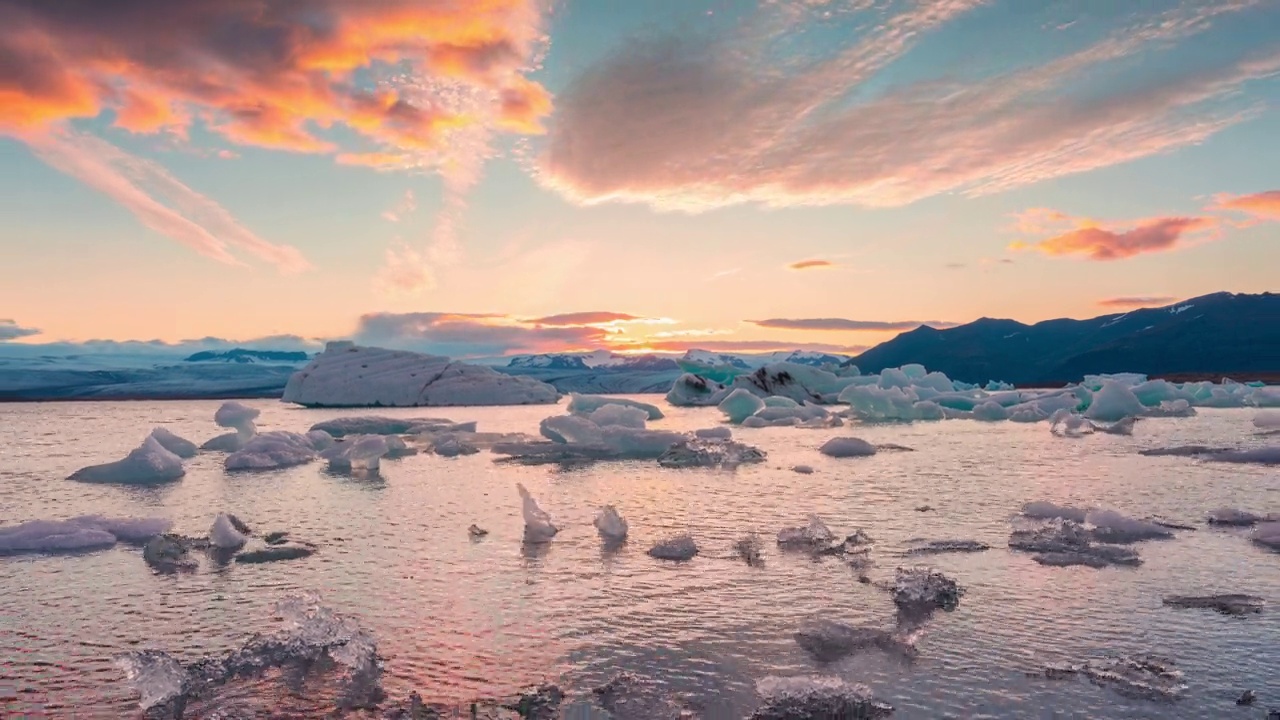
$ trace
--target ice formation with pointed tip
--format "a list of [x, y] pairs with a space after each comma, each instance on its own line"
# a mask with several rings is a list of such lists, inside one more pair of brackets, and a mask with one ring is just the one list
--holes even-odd
[[138, 485], [152, 485], [170, 482], [180, 479], [185, 473], [181, 458], [164, 447], [153, 433], [145, 439], [140, 446], [131, 451], [126, 457], [118, 461], [83, 468], [70, 475], [69, 480], [93, 483], [112, 483]]
[[522, 502], [522, 515], [524, 522], [524, 538], [527, 543], [548, 543], [558, 532], [558, 528], [552, 523], [549, 515], [541, 509], [534, 498], [520, 482], [516, 486]]

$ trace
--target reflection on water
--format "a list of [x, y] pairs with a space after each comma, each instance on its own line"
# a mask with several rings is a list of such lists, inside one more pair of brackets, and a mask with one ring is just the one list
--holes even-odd
[[[91, 513], [171, 516], [179, 533], [204, 534], [217, 511], [234, 512], [259, 532], [282, 530], [321, 547], [310, 559], [261, 565], [203, 563], [195, 574], [156, 575], [129, 546], [77, 556], [1, 558], [0, 703], [44, 707], [48, 717], [118, 718], [136, 715], [136, 702], [110, 658], [119, 651], [164, 648], [184, 661], [233, 649], [271, 623], [273, 603], [293, 591], [312, 590], [373, 633], [388, 660], [385, 686], [393, 698], [417, 689], [431, 701], [463, 702], [550, 680], [574, 691], [600, 684], [621, 668], [659, 677], [711, 718], [739, 718], [754, 704], [753, 683], [766, 675], [829, 674], [869, 685], [903, 717], [1253, 717], [1232, 702], [1246, 687], [1258, 693], [1260, 706], [1280, 706], [1280, 614], [1270, 608], [1245, 618], [1161, 606], [1162, 595], [1246, 592], [1280, 603], [1280, 556], [1250, 545], [1245, 531], [1209, 529], [1200, 522], [1207, 511], [1227, 504], [1264, 513], [1280, 511], [1280, 478], [1274, 467], [1216, 465], [1178, 457], [1142, 457], [1137, 449], [1180, 444], [1259, 445], [1248, 410], [1203, 410], [1197, 418], [1145, 420], [1131, 437], [1054, 438], [1045, 425], [955, 421], [904, 426], [741, 430], [735, 436], [770, 453], [767, 462], [733, 471], [663, 469], [652, 462], [605, 463], [586, 467], [495, 465], [489, 453], [447, 459], [426, 455], [384, 461], [377, 475], [339, 475], [317, 463], [276, 472], [225, 474], [218, 454], [199, 454], [182, 481], [159, 489], [77, 484], [63, 479], [81, 466], [120, 458], [157, 424], [199, 443], [220, 432], [211, 421], [217, 402], [0, 405], [0, 524]], [[841, 558], [779, 552], [772, 539], [779, 528], [802, 524], [816, 512], [839, 538], [860, 528], [875, 541], [870, 579], [890, 580], [897, 565], [931, 564], [967, 589], [957, 609], [936, 614], [921, 631], [914, 663], [867, 651], [820, 667], [792, 636], [804, 621], [823, 617], [855, 626], [891, 626], [896, 613], [888, 592], [866, 583]], [[1145, 562], [1140, 568], [1051, 568], [1006, 550], [1011, 516], [1023, 502], [1037, 499], [1076, 505], [1098, 505], [1200, 526], [1171, 540], [1136, 544]], [[1190, 687], [1174, 705], [1154, 705], [1081, 682], [1059, 683], [1024, 676], [1047, 663], [1146, 651], [1177, 659]], [[482, 431], [533, 431], [552, 407], [389, 411], [380, 414], [478, 420]], [[527, 487], [561, 530], [550, 544], [523, 544], [517, 481]], [[302, 410], [259, 400], [261, 430], [298, 430], [343, 412]], [[916, 449], [842, 461], [826, 458], [816, 448], [839, 434]], [[993, 546], [988, 552], [904, 558], [912, 540], [973, 539]], [[614, 504], [631, 525], [627, 544], [605, 549], [591, 521], [604, 504]], [[696, 538], [701, 553], [688, 563], [657, 562], [645, 554], [655, 541], [688, 532]], [[692, 429], [717, 423], [715, 410], [674, 409], [653, 427]], [[764, 538], [762, 565], [744, 563], [734, 544], [753, 530]], [[810, 476], [789, 470], [800, 464], [814, 466]], [[470, 539], [472, 523], [490, 532]]]

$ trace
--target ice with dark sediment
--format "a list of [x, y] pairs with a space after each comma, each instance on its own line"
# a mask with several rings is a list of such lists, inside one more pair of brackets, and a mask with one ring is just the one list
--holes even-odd
[[49, 554], [79, 552], [108, 548], [119, 542], [141, 544], [168, 531], [173, 523], [164, 518], [113, 518], [96, 515], [87, 515], [61, 520], [35, 520], [0, 528], [0, 556], [35, 553]]
[[698, 554], [699, 548], [691, 535], [683, 534], [659, 541], [649, 549], [648, 554], [657, 559], [677, 561], [689, 561]]
[[1203, 459], [1214, 462], [1262, 464], [1272, 465], [1280, 464], [1280, 445], [1246, 449], [1221, 451], [1205, 455]]
[[1230, 448], [1217, 447], [1200, 445], [1183, 445], [1139, 450], [1139, 454], [1145, 456], [1152, 456], [1156, 457], [1163, 456], [1192, 457], [1210, 455], [1218, 453], [1231, 452]]
[[877, 452], [875, 446], [861, 438], [853, 437], [836, 437], [827, 441], [819, 450], [822, 454], [836, 458], [860, 457], [873, 455]]
[[915, 555], [982, 552], [990, 549], [989, 545], [975, 540], [963, 539], [945, 539], [928, 541], [907, 550], [906, 555]]
[[188, 703], [238, 678], [261, 675], [264, 669], [288, 665], [301, 668], [311, 668], [319, 661], [327, 659], [342, 670], [337, 710], [371, 706], [382, 699], [381, 684], [382, 664], [374, 638], [355, 622], [324, 606], [317, 595], [306, 593], [286, 598], [277, 605], [276, 612], [283, 622], [275, 633], [255, 635], [241, 647], [224, 655], [205, 657], [186, 665], [164, 651], [146, 650], [123, 653], [115, 656], [115, 662], [139, 696], [139, 704], [149, 718], [181, 718]]
[[164, 427], [157, 427], [152, 430], [151, 435], [162, 447], [182, 459], [190, 459], [197, 454], [198, 448], [194, 443], [181, 437]]
[[868, 626], [858, 627], [824, 618], [805, 622], [793, 635], [798, 645], [818, 661], [824, 663], [834, 662], [857, 652], [869, 649], [877, 649], [910, 657], [915, 656], [915, 649], [908, 639], [881, 628]]
[[717, 405], [732, 391], [723, 384], [692, 373], [685, 373], [675, 381], [666, 396], [667, 402], [674, 406], [681, 407], [700, 407]]
[[898, 567], [895, 572], [895, 576], [891, 592], [894, 603], [903, 611], [913, 612], [924, 612], [934, 609], [952, 610], [956, 608], [964, 591], [955, 580], [928, 567]]
[[1201, 596], [1189, 596], [1179, 595], [1167, 596], [1162, 599], [1163, 604], [1171, 607], [1199, 609], [1212, 609], [1220, 613], [1228, 615], [1241, 615], [1261, 613], [1265, 605], [1265, 599], [1257, 596], [1233, 593]]
[[537, 544], [549, 542], [558, 533], [558, 529], [551, 521], [549, 514], [542, 510], [534, 498], [522, 484], [517, 483], [516, 487], [521, 499], [524, 524], [524, 541], [528, 543]]
[[140, 446], [131, 451], [121, 460], [83, 468], [70, 475], [68, 479], [81, 482], [138, 485], [156, 485], [175, 481], [186, 475], [181, 458], [164, 447], [153, 433], [145, 439]]
[[685, 720], [690, 717], [685, 708], [657, 681], [628, 672], [621, 672], [605, 684], [593, 690], [593, 696], [602, 708], [615, 720]]
[[287, 431], [272, 431], [255, 435], [234, 452], [228, 455], [224, 463], [227, 470], [270, 470], [290, 467], [310, 462], [316, 458], [317, 454], [311, 440], [305, 435]]
[[1183, 675], [1172, 660], [1152, 655], [1140, 654], [1088, 660], [1082, 663], [1068, 663], [1047, 666], [1033, 675], [1053, 679], [1070, 679], [1081, 675], [1098, 686], [1108, 688], [1125, 697], [1155, 701], [1171, 701], [1179, 699], [1187, 688]]
[[1078, 523], [1084, 522], [1089, 509], [1058, 505], [1047, 501], [1034, 501], [1025, 503], [1021, 511], [1025, 517], [1037, 519], [1052, 519], [1057, 518], [1068, 519]]
[[777, 542], [779, 546], [795, 548], [811, 548], [828, 546], [834, 539], [834, 535], [817, 515], [810, 515], [808, 524], [801, 526], [785, 528], [777, 533]]
[[769, 676], [758, 681], [756, 689], [763, 702], [747, 720], [814, 720], [819, 718], [837, 720], [867, 720], [890, 716], [893, 712], [893, 706], [876, 699], [867, 687], [832, 677], [779, 677]]
[[1095, 543], [1093, 534], [1084, 524], [1064, 518], [1053, 518], [1034, 528], [1013, 530], [1010, 537], [1009, 548], [1035, 553], [1032, 559], [1041, 564], [1055, 566], [1080, 565], [1097, 568], [1113, 565], [1140, 565], [1142, 561], [1135, 551], [1120, 546]]
[[613, 505], [605, 505], [600, 510], [593, 523], [602, 539], [607, 543], [619, 543], [626, 539], [629, 529], [628, 524]]
[[691, 439], [678, 442], [672, 445], [657, 458], [658, 465], [672, 468], [709, 467], [733, 468], [743, 464], [764, 462], [766, 456], [764, 452], [751, 446], [730, 440], [716, 440]]

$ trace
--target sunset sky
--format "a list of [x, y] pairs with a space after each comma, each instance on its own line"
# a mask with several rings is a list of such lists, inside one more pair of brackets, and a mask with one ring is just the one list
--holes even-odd
[[964, 323], [985, 315], [1031, 321], [1063, 316], [1086, 317], [1213, 292], [1280, 291], [1280, 0], [1152, 0], [1143, 3], [1028, 0], [559, 0], [0, 0], [0, 343], [221, 337], [236, 341], [283, 335], [478, 355], [605, 347], [633, 350], [816, 348], [852, 352], [922, 323]]

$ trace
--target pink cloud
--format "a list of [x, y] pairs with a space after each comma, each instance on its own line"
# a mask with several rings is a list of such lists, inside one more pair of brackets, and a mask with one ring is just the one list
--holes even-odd
[[765, 352], [795, 350], [804, 350], [848, 354], [856, 354], [868, 349], [866, 345], [841, 345], [825, 343], [799, 343], [777, 340], [674, 340], [656, 339], [643, 341], [643, 347], [650, 351], [663, 352], [682, 352], [693, 349], [728, 352]]
[[1218, 223], [1213, 217], [1166, 217], [1141, 221], [1129, 228], [1121, 230], [1106, 228], [1088, 219], [1076, 220], [1077, 228], [1052, 237], [1031, 243], [1015, 242], [1009, 247], [1016, 250], [1034, 250], [1052, 256], [1080, 255], [1092, 260], [1105, 261], [1129, 258], [1140, 254], [1172, 250], [1188, 235], [1216, 228]]
[[1253, 115], [1238, 99], [1242, 85], [1280, 70], [1280, 53], [1162, 78], [1143, 88], [1106, 91], [1088, 80], [1108, 65], [1204, 31], [1217, 16], [1261, 6], [1259, 0], [1194, 5], [1170, 11], [1050, 62], [970, 83], [938, 80], [882, 90], [880, 71], [926, 39], [929, 33], [982, 3], [938, 0], [916, 3], [878, 23], [854, 43], [822, 59], [780, 69], [757, 28], [774, 26], [755, 17], [726, 39], [635, 43], [587, 72], [558, 96], [546, 149], [539, 161], [539, 182], [578, 202], [637, 201], [661, 208], [694, 211], [747, 202], [776, 206], [843, 204], [897, 206], [942, 193], [987, 194], [1153, 155], [1196, 143]]
[[1110, 308], [1129, 308], [1158, 307], [1171, 304], [1178, 299], [1174, 297], [1164, 296], [1126, 296], [1121, 297], [1108, 298], [1097, 301], [1098, 306]]
[[586, 312], [566, 313], [536, 318], [528, 321], [532, 324], [537, 325], [565, 327], [570, 326], [582, 326], [606, 324], [644, 320], [644, 318], [624, 313], [605, 311], [584, 311]]
[[761, 320], [750, 320], [746, 322], [762, 327], [777, 329], [831, 331], [888, 331], [911, 330], [924, 325], [936, 328], [946, 328], [955, 327], [958, 323], [938, 321], [878, 321], [856, 320], [841, 318], [823, 318], [789, 319], [776, 318]]
[[1280, 221], [1280, 190], [1273, 190], [1244, 195], [1220, 195], [1215, 198], [1215, 204], [1212, 209], [1245, 213], [1259, 220], [1273, 220]]

